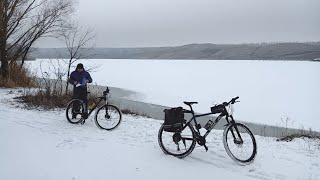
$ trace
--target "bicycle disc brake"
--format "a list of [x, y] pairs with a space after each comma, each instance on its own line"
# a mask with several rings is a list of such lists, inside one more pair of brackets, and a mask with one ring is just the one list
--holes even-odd
[[180, 133], [175, 133], [173, 136], [173, 141], [176, 143], [178, 143], [182, 138]]
[[110, 115], [106, 113], [105, 116], [105, 118], [110, 119]]
[[177, 151], [180, 151], [179, 140], [180, 142], [182, 138], [180, 133], [175, 133], [172, 138], [173, 138], [173, 142], [177, 145]]

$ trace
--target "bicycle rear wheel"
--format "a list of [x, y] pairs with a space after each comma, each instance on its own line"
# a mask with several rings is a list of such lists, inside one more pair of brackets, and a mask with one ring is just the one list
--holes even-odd
[[166, 154], [172, 155], [179, 158], [182, 158], [187, 156], [192, 152], [195, 147], [196, 144], [195, 133], [193, 128], [189, 123], [182, 131], [181, 133], [169, 132], [164, 131], [164, 125], [161, 126], [159, 130], [158, 137], [158, 142], [163, 152]]
[[116, 128], [120, 123], [122, 119], [122, 114], [120, 110], [116, 106], [112, 105], [102, 105], [97, 111], [95, 115], [95, 122], [97, 126], [101, 129], [108, 130], [112, 130]]
[[253, 134], [248, 127], [247, 127], [243, 124], [239, 123], [235, 123], [233, 124], [229, 124], [225, 129], [223, 135], [223, 141], [224, 147], [226, 151], [230, 158], [236, 162], [241, 165], [245, 165], [250, 163], [253, 162], [257, 152], [257, 147], [255, 138]]
[[73, 99], [75, 100], [70, 101], [66, 109], [66, 116], [68, 121], [73, 124], [77, 124], [78, 123], [82, 120], [84, 112], [85, 112], [85, 107], [84, 102], [78, 99]]

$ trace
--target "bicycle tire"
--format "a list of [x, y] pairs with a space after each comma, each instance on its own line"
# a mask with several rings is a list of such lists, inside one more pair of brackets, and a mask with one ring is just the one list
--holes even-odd
[[[82, 120], [84, 112], [84, 105], [83, 101], [82, 101], [79, 99], [74, 99], [70, 101], [67, 106], [66, 111], [66, 116], [68, 121], [73, 124], [77, 124], [78, 123]], [[80, 109], [77, 113], [76, 111], [76, 117], [79, 113], [81, 116], [79, 119], [73, 118], [73, 114], [74, 114], [73, 110], [73, 106], [77, 103], [79, 107], [80, 105]], [[71, 114], [68, 113], [71, 112]]]
[[[188, 136], [192, 136], [192, 140], [187, 140], [189, 141], [193, 141], [190, 143], [190, 147], [184, 152], [178, 153], [180, 150], [180, 148], [177, 149], [178, 152], [176, 153], [171, 151], [165, 144], [168, 144], [169, 146], [169, 142], [172, 141], [173, 142], [171, 142], [173, 146], [178, 146], [179, 148], [179, 143], [178, 145], [174, 142], [173, 138], [176, 133], [173, 132], [168, 132], [164, 131], [164, 125], [162, 124], [159, 130], [158, 135], [158, 142], [160, 147], [165, 154], [168, 154], [179, 158], [183, 158], [189, 155], [194, 149], [196, 145], [195, 131], [194, 131], [193, 127], [189, 124], [185, 127], [181, 133], [178, 133], [182, 136], [180, 137], [187, 137], [187, 134], [191, 133], [192, 134]], [[168, 142], [164, 142], [163, 137], [163, 132], [168, 133]], [[190, 132], [185, 132], [188, 130], [190, 130]], [[182, 141], [180, 139], [178, 143]], [[170, 140], [170, 136], [171, 136], [171, 140]], [[171, 135], [169, 134], [171, 133]]]
[[[102, 106], [96, 111], [95, 116], [95, 124], [101, 129], [108, 130], [112, 130], [119, 126], [122, 120], [122, 114], [118, 107], [112, 105], [107, 104]], [[103, 109], [106, 109], [108, 113], [104, 115], [104, 118], [101, 118], [97, 116], [102, 115]], [[115, 117], [114, 123], [111, 122], [112, 121], [111, 117]], [[111, 125], [109, 124], [111, 123]]]
[[[251, 164], [250, 163], [255, 159], [257, 152], [257, 147], [255, 138], [253, 134], [248, 127], [243, 124], [239, 123], [230, 123], [225, 129], [223, 135], [223, 141], [224, 147], [228, 155], [232, 160], [241, 165]], [[249, 143], [246, 145], [252, 145], [252, 150], [250, 150], [250, 154], [248, 158], [240, 159], [240, 157], [235, 155], [235, 153], [231, 151], [229, 143], [230, 142], [231, 144], [233, 139], [233, 142], [238, 148], [243, 146], [244, 142]], [[232, 133], [232, 131], [235, 135], [237, 139], [238, 135], [238, 134], [235, 128], [236, 127], [237, 128], [241, 137], [243, 141], [242, 144], [240, 143], [237, 144]], [[240, 128], [244, 128], [241, 131]], [[242, 149], [241, 152], [245, 152]], [[250, 138], [252, 140], [249, 142]]]

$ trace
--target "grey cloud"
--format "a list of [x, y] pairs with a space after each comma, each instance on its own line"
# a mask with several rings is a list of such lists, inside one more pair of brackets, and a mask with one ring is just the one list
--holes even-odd
[[82, 25], [94, 27], [97, 34], [96, 43], [98, 47], [130, 47], [153, 46], [165, 46], [180, 45], [190, 43], [236, 43], [259, 42], [290, 41], [320, 41], [320, 0], [206, 0], [80, 0], [77, 14], [77, 18]]

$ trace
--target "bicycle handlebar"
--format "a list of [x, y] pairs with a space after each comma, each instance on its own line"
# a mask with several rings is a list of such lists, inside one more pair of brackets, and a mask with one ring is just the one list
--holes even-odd
[[228, 106], [230, 103], [233, 104], [236, 102], [240, 102], [235, 100], [239, 99], [239, 96], [236, 97], [231, 99], [227, 104], [227, 102], [221, 103], [225, 106]]
[[98, 98], [102, 99], [106, 99], [107, 97], [106, 96], [110, 93], [110, 89], [107, 87], [108, 88], [104, 91], [103, 92], [103, 96], [99, 96]]
[[107, 86], [107, 88], [103, 93], [104, 97], [105, 96], [110, 92], [110, 90]]

